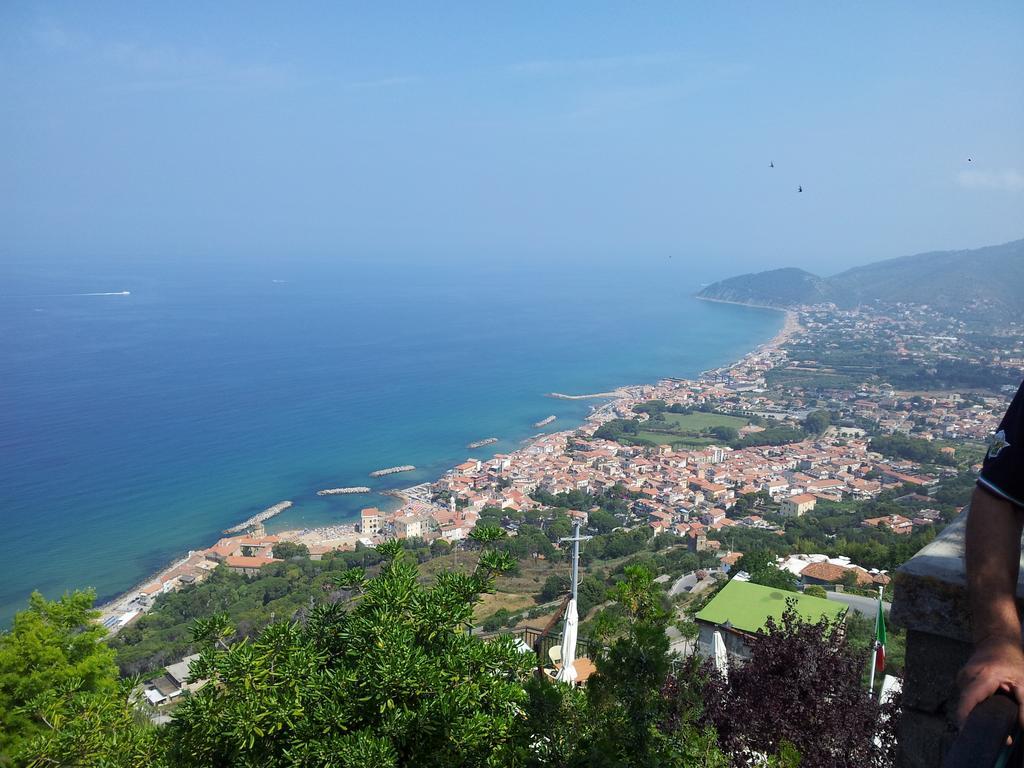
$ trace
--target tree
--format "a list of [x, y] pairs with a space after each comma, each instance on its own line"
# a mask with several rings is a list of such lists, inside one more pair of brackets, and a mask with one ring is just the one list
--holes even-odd
[[580, 581], [578, 588], [578, 609], [581, 620], [595, 607], [599, 605], [605, 601], [607, 594], [607, 590], [604, 584], [592, 575], [586, 575]]
[[164, 766], [162, 734], [150, 724], [147, 716], [138, 712], [135, 701], [139, 678], [125, 678], [113, 692], [83, 690], [77, 682], [49, 690], [33, 699], [27, 708], [45, 727], [36, 735], [21, 744], [15, 757], [18, 764], [32, 768], [63, 765], [100, 766], [107, 768], [135, 768], [139, 766]]
[[596, 531], [600, 534], [610, 533], [615, 528], [620, 526], [619, 521], [611, 514], [602, 510], [595, 510], [589, 513], [588, 522], [588, 526]]
[[224, 648], [218, 641], [232, 630], [220, 617], [196, 623], [196, 640], [203, 649], [192, 674], [218, 680], [180, 703], [170, 728], [170, 762], [182, 766], [231, 765], [290, 766], [482, 766], [509, 763], [516, 748], [512, 741], [527, 699], [523, 684], [533, 662], [505, 638], [486, 641], [466, 631], [481, 594], [493, 589], [495, 576], [511, 567], [511, 557], [490, 547], [501, 531], [477, 527], [472, 536], [484, 547], [474, 573], [443, 572], [431, 587], [420, 584], [416, 566], [394, 541], [377, 548], [386, 559], [377, 577], [368, 580], [360, 568], [347, 573], [339, 584], [352, 593], [350, 604], [317, 605], [309, 611], [306, 625], [290, 622], [272, 624], [259, 637]]
[[733, 427], [722, 425], [711, 427], [710, 434], [715, 438], [724, 442], [731, 443], [739, 438], [739, 434], [737, 429]]
[[786, 591], [797, 592], [797, 587], [796, 577], [790, 572], [779, 569], [775, 563], [775, 556], [767, 549], [757, 549], [745, 553], [736, 564], [736, 571], [746, 571], [750, 576], [750, 582]]
[[561, 516], [547, 523], [545, 527], [545, 534], [552, 543], [557, 543], [559, 539], [568, 537], [572, 534], [572, 529], [567, 517]]
[[809, 585], [804, 588], [803, 592], [805, 595], [827, 599], [827, 591], [821, 585]]
[[93, 607], [95, 593], [90, 590], [66, 594], [56, 601], [49, 601], [37, 592], [31, 593], [28, 610], [16, 613], [11, 631], [0, 634], [0, 755], [16, 748], [19, 742], [44, 732], [45, 725], [34, 706], [40, 696], [53, 692], [73, 690], [81, 694], [114, 692], [117, 687], [117, 671], [113, 650], [101, 641], [107, 631], [94, 620], [100, 615]]
[[[625, 629], [597, 659], [597, 674], [588, 681], [586, 692], [587, 724], [586, 737], [578, 740], [575, 752], [564, 764], [579, 766], [655, 768], [661, 766], [724, 768], [728, 763], [718, 748], [713, 730], [695, 723], [699, 709], [699, 689], [691, 679], [671, 675], [672, 662], [666, 630], [671, 613], [651, 572], [640, 566], [627, 566], [623, 580], [618, 583], [611, 593], [623, 611]], [[671, 680], [677, 686], [673, 695], [665, 695]], [[681, 697], [693, 702], [693, 707], [680, 707]]]
[[498, 630], [510, 620], [513, 616], [506, 608], [500, 608], [482, 622], [482, 627], [485, 632], [494, 632]]
[[712, 673], [705, 691], [709, 720], [717, 729], [723, 746], [739, 764], [758, 754], [778, 753], [788, 741], [801, 754], [801, 767], [820, 768], [891, 765], [894, 719], [883, 717], [874, 699], [869, 698], [861, 684], [861, 674], [867, 660], [867, 654], [850, 649], [838, 621], [824, 618], [813, 624], [801, 618], [791, 600], [779, 621], [769, 618], [765, 630], [750, 642], [751, 659], [730, 669], [728, 681]]
[[869, 450], [893, 457], [912, 460], [916, 462], [938, 464], [952, 466], [956, 464], [955, 457], [942, 453], [941, 447], [932, 441], [898, 434], [871, 437], [869, 445]]
[[663, 413], [668, 408], [667, 404], [664, 400], [658, 399], [645, 402], [634, 406], [632, 410], [637, 413], [646, 413], [652, 416]]
[[751, 513], [754, 510], [772, 503], [770, 495], [764, 491], [758, 491], [740, 495], [736, 500], [733, 509], [734, 513], [743, 515]]
[[850, 590], [850, 589], [854, 590], [859, 587], [859, 583], [856, 571], [849, 569], [844, 572], [840, 580], [840, 582], [844, 588]]
[[273, 547], [273, 553], [275, 558], [286, 560], [297, 557], [309, 558], [309, 552], [308, 547], [304, 544], [286, 541], [277, 543]]
[[594, 434], [595, 438], [619, 441], [630, 436], [635, 436], [639, 432], [640, 424], [636, 419], [612, 419], [599, 427]]
[[548, 577], [545, 581], [537, 599], [542, 603], [549, 602], [565, 594], [569, 591], [569, 577], [563, 574], [555, 574]]
[[676, 627], [684, 639], [691, 641], [696, 641], [699, 636], [699, 626], [693, 621], [676, 621]]
[[774, 566], [770, 566], [751, 575], [751, 582], [760, 585], [784, 591], [793, 592], [797, 592], [797, 581], [795, 576], [791, 572], [780, 569]]
[[809, 433], [815, 435], [821, 435], [830, 425], [831, 421], [831, 417], [828, 411], [822, 410], [818, 410], [808, 414], [803, 421], [802, 427]]
[[430, 546], [431, 554], [436, 557], [445, 555], [450, 553], [452, 549], [452, 544], [444, 539], [438, 538], [433, 541]]

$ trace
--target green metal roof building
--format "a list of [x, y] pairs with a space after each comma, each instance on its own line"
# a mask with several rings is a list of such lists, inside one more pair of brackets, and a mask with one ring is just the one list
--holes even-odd
[[743, 635], [752, 635], [763, 629], [769, 617], [779, 620], [786, 609], [788, 600], [796, 600], [796, 609], [800, 616], [812, 623], [826, 617], [832, 620], [844, 617], [849, 609], [847, 605], [834, 601], [776, 589], [733, 579], [695, 616], [700, 630], [699, 646], [702, 653], [711, 655], [714, 630], [722, 630], [728, 653], [740, 657], [747, 657], [747, 650]]

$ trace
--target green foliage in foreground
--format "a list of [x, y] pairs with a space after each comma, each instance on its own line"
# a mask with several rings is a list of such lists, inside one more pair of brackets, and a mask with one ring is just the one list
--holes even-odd
[[[796, 747], [808, 755], [826, 745], [832, 758], [847, 753], [857, 765], [889, 766], [891, 754], [873, 748], [874, 705], [858, 687], [859, 661], [844, 650], [841, 633], [773, 631], [753, 641], [756, 664], [735, 669], [725, 689], [697, 656], [683, 661], [670, 655], [666, 630], [672, 613], [649, 569], [628, 565], [610, 595], [619, 609], [604, 626], [594, 674], [584, 691], [532, 677], [533, 655], [520, 653], [509, 638], [483, 639], [465, 630], [475, 604], [513, 560], [494, 546], [500, 531], [478, 527], [474, 535], [483, 549], [473, 574], [442, 572], [430, 586], [420, 582], [414, 557], [395, 542], [381, 547], [384, 565], [372, 580], [356, 567], [337, 579], [344, 598], [311, 607], [302, 622], [275, 622], [256, 637], [225, 644], [232, 631], [222, 616], [196, 622], [193, 632], [202, 653], [191, 672], [211, 681], [179, 704], [169, 725], [154, 727], [137, 717], [130, 680], [118, 684], [109, 660], [88, 689], [78, 681], [47, 688], [18, 710], [25, 717], [11, 758], [15, 766], [82, 765], [108, 768], [238, 766], [349, 768], [419, 766], [655, 768], [722, 768], [739, 763], [764, 768], [794, 768], [801, 762]], [[73, 636], [90, 636], [82, 657], [99, 658], [107, 651], [88, 625], [91, 595], [75, 596]], [[37, 647], [31, 637], [4, 638], [6, 651]], [[50, 633], [40, 649], [46, 657], [68, 638]], [[51, 614], [64, 608], [38, 601], [27, 614]], [[842, 712], [828, 714], [828, 697], [843, 694]], [[796, 664], [814, 654], [829, 658], [830, 663]], [[10, 675], [12, 656], [4, 656], [0, 675]], [[785, 712], [765, 702], [787, 701]], [[805, 692], [829, 690], [825, 699]]]
[[769, 618], [765, 629], [750, 646], [750, 661], [743, 665], [730, 665], [728, 676], [705, 688], [708, 717], [717, 727], [722, 745], [732, 754], [736, 765], [747, 765], [759, 755], [784, 752], [787, 746], [796, 748], [807, 766], [838, 768], [891, 765], [895, 746], [896, 713], [867, 696], [860, 679], [868, 655], [866, 649], [853, 647], [839, 629], [840, 623], [826, 616], [813, 623], [800, 617], [795, 600], [788, 601], [780, 620]]
[[9, 632], [0, 633], [0, 764], [4, 754], [16, 750], [19, 743], [42, 732], [42, 723], [32, 715], [33, 707], [45, 704], [39, 697], [51, 697], [62, 692], [83, 694], [113, 692], [118, 684], [113, 650], [99, 642], [106, 630], [92, 622], [99, 614], [92, 607], [95, 595], [92, 591], [69, 594], [56, 601], [48, 601], [37, 592], [31, 594], [28, 610], [18, 613]]
[[[150, 739], [151, 729], [124, 718], [126, 690], [103, 692], [87, 699], [67, 697], [33, 709], [42, 733], [20, 756], [25, 764], [140, 764], [186, 766], [477, 766], [513, 764], [517, 744], [512, 739], [527, 700], [524, 684], [532, 663], [506, 639], [487, 642], [465, 631], [480, 594], [493, 589], [495, 576], [513, 565], [509, 555], [485, 548], [473, 573], [442, 573], [432, 587], [419, 584], [417, 566], [396, 542], [379, 548], [386, 561], [378, 578], [368, 579], [360, 568], [349, 571], [338, 582], [351, 595], [347, 603], [319, 604], [309, 611], [306, 623], [273, 623], [257, 637], [226, 646], [222, 640], [234, 633], [222, 616], [197, 622], [194, 631], [202, 654], [192, 667], [194, 677], [215, 680], [181, 702], [171, 723]], [[77, 747], [73, 740], [84, 723], [90, 722], [102, 744]], [[473, 535], [485, 546], [501, 534], [492, 529], [478, 528]], [[133, 747], [133, 763], [123, 758], [126, 743]]]
[[[372, 548], [357, 551], [328, 553], [320, 562], [301, 557], [265, 566], [256, 578], [248, 578], [219, 566], [206, 581], [159, 597], [153, 610], [120, 632], [111, 642], [122, 674], [149, 674], [196, 651], [191, 631], [192, 621], [219, 613], [227, 614], [234, 628], [233, 640], [251, 636], [273, 621], [292, 617], [309, 606], [336, 592], [335, 581], [339, 575], [353, 567], [372, 567], [380, 562], [380, 555]], [[412, 553], [418, 557], [429, 550], [416, 548]]]
[[70, 765], [109, 768], [135, 768], [149, 765], [158, 766], [157, 757], [161, 753], [160, 731], [149, 724], [144, 713], [137, 709], [134, 690], [138, 684], [139, 678], [128, 678], [118, 682], [113, 691], [91, 691], [76, 683], [49, 690], [36, 698], [26, 710], [43, 725], [31, 739], [24, 742], [16, 752], [16, 764], [38, 768]]
[[[343, 602], [320, 604], [309, 610], [305, 622], [272, 623], [257, 637], [224, 644], [233, 632], [222, 616], [196, 622], [194, 632], [202, 654], [192, 667], [193, 677], [212, 681], [180, 703], [170, 724], [159, 728], [136, 722], [130, 692], [134, 680], [116, 687], [113, 664], [107, 662], [103, 687], [87, 691], [56, 686], [33, 700], [26, 714], [35, 723], [35, 737], [23, 741], [15, 757], [16, 765], [289, 766], [357, 767], [374, 766], [644, 766], [667, 765], [726, 766], [712, 730], [695, 724], [698, 709], [666, 726], [663, 717], [674, 703], [660, 695], [669, 670], [665, 612], [650, 572], [632, 567], [615, 592], [629, 619], [605, 657], [597, 659], [599, 674], [587, 693], [532, 679], [533, 656], [519, 652], [510, 638], [483, 640], [465, 629], [481, 594], [494, 588], [495, 576], [513, 565], [509, 555], [490, 547], [501, 532], [480, 527], [473, 533], [484, 547], [473, 574], [441, 572], [431, 587], [419, 583], [416, 563], [396, 542], [381, 546], [384, 565], [375, 579], [355, 568], [338, 581], [349, 597]], [[88, 643], [96, 653], [110, 652], [92, 635]]]
[[453, 765], [477, 766], [507, 764], [514, 747], [511, 738], [526, 699], [522, 683], [531, 664], [507, 639], [487, 643], [465, 631], [480, 593], [493, 589], [495, 574], [512, 567], [508, 554], [485, 550], [473, 574], [443, 573], [432, 587], [420, 585], [416, 566], [394, 543], [380, 547], [387, 560], [378, 577], [367, 581], [361, 572], [350, 573], [346, 582], [354, 591], [351, 607], [324, 604], [311, 610], [306, 624], [288, 623], [270, 625], [257, 639], [220, 649], [214, 641], [229, 630], [214, 619], [198, 625], [204, 649], [193, 673], [218, 680], [181, 704], [169, 729], [172, 762], [178, 765], [344, 766]]

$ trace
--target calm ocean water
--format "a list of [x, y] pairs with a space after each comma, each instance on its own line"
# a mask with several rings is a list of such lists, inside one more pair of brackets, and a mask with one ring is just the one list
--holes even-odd
[[[588, 413], [589, 403], [544, 399], [544, 392], [588, 393], [665, 376], [688, 376], [735, 359], [776, 333], [782, 316], [772, 311], [699, 302], [689, 297], [709, 275], [695, 274], [678, 261], [579, 268], [510, 268], [481, 263], [429, 267], [405, 263], [281, 264], [260, 267], [185, 265], [0, 266], [0, 626], [6, 625], [34, 587], [50, 597], [70, 588], [93, 586], [102, 599], [127, 588], [176, 556], [212, 543], [222, 529], [283, 498], [296, 504], [273, 522], [276, 529], [350, 520], [361, 506], [386, 503], [381, 496], [317, 498], [317, 488], [367, 484], [379, 490], [424, 482], [466, 457], [514, 449], [549, 413], [559, 416], [554, 429], [576, 424]], [[407, 462], [419, 470], [371, 482], [368, 471]], [[465, 444], [493, 435], [500, 443], [472, 453]], [[131, 295], [71, 295], [128, 290]]]

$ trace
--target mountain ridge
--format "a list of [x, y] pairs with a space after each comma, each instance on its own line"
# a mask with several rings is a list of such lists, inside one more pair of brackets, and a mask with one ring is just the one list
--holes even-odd
[[822, 277], [799, 268], [787, 267], [740, 275], [713, 283], [695, 294], [701, 298], [787, 309], [804, 304], [832, 303], [845, 308], [868, 302], [926, 304], [950, 314], [991, 322], [999, 322], [1024, 317], [1024, 238], [1001, 244], [966, 250], [933, 251], [888, 259], [851, 268], [830, 277]]

